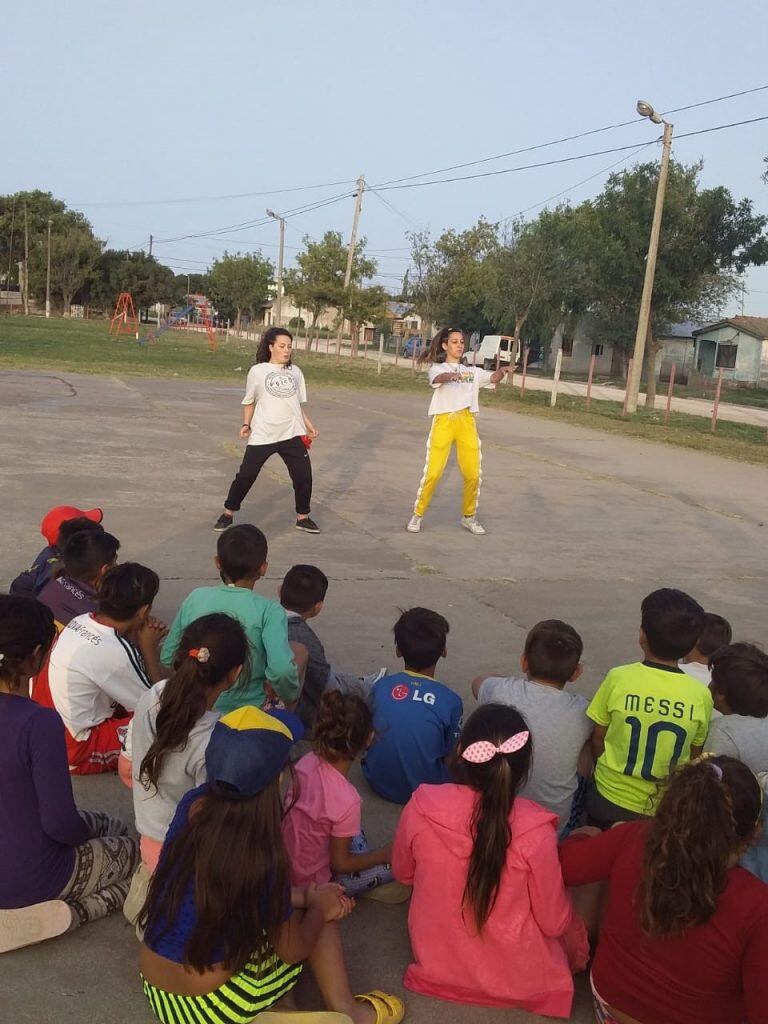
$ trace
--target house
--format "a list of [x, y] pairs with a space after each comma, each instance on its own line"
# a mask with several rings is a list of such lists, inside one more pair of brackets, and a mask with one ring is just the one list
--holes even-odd
[[579, 320], [572, 334], [565, 335], [562, 323], [555, 331], [550, 345], [553, 360], [558, 349], [562, 349], [562, 373], [588, 373], [592, 355], [595, 355], [595, 374], [610, 374], [612, 364], [613, 348], [610, 344], [594, 340], [594, 327], [593, 318], [588, 314], [584, 314]]
[[755, 384], [768, 383], [768, 317], [735, 316], [694, 330], [695, 348], [694, 362], [696, 371], [706, 378], [716, 378], [722, 368], [724, 380]]
[[421, 334], [422, 326], [422, 317], [412, 309], [408, 304], [395, 301], [390, 301], [385, 316], [391, 323], [393, 336], [407, 338]]
[[672, 365], [675, 364], [675, 378], [678, 383], [687, 383], [690, 372], [694, 369], [694, 353], [695, 345], [694, 332], [702, 327], [701, 323], [686, 321], [681, 323], [669, 325], [656, 334], [656, 340], [663, 345], [657, 356], [657, 378], [664, 380], [669, 380]]

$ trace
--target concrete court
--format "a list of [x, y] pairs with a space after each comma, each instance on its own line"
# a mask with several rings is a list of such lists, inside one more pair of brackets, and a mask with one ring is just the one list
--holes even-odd
[[[270, 569], [262, 591], [273, 596], [284, 571], [294, 562], [313, 561], [332, 579], [326, 608], [316, 624], [333, 662], [362, 672], [395, 663], [390, 630], [400, 608], [423, 603], [446, 614], [452, 627], [442, 678], [468, 698], [470, 678], [481, 671], [514, 672], [526, 630], [544, 616], [570, 620], [584, 635], [586, 669], [578, 688], [590, 695], [609, 666], [635, 657], [640, 598], [658, 585], [678, 585], [733, 621], [737, 639], [763, 640], [766, 587], [765, 532], [768, 474], [761, 468], [488, 408], [479, 417], [484, 452], [481, 518], [490, 533], [479, 539], [458, 528], [460, 477], [452, 464], [418, 537], [403, 530], [423, 466], [428, 395], [311, 388], [309, 408], [321, 434], [312, 451], [316, 487], [313, 512], [323, 529], [321, 536], [300, 536], [293, 528], [291, 492], [282, 463], [270, 462], [240, 517], [262, 526], [270, 540]], [[163, 580], [155, 612], [168, 620], [190, 588], [212, 581], [215, 537], [210, 528], [238, 462], [241, 387], [214, 383], [58, 374], [54, 372], [0, 372], [0, 505], [4, 526], [0, 541], [0, 590], [41, 548], [37, 524], [48, 507], [64, 502], [105, 507], [107, 527], [122, 539], [121, 557], [154, 566]], [[0, 976], [0, 1023], [140, 1024], [151, 1019], [138, 988], [132, 934], [122, 918], [116, 917], [45, 945], [4, 956]], [[375, 987], [398, 991], [409, 955], [405, 909], [362, 903], [345, 927], [351, 983], [356, 992]], [[408, 995], [408, 1021], [480, 1024], [544, 1020], [527, 1014], [464, 1007]], [[83, 806], [108, 809], [130, 819], [130, 798], [114, 777], [77, 781], [75, 793]], [[397, 809], [373, 797], [358, 775], [370, 839], [385, 842], [396, 824]], [[583, 979], [578, 984], [572, 1020], [585, 1024], [592, 1019]], [[298, 994], [303, 1005], [312, 1006], [312, 983], [304, 980]]]

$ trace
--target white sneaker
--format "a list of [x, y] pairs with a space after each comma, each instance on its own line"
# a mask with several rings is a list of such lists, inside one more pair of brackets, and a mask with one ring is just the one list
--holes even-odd
[[69, 929], [72, 923], [72, 913], [68, 904], [61, 900], [51, 900], [24, 908], [0, 910], [0, 953], [4, 953], [62, 935]]
[[475, 535], [485, 535], [486, 531], [482, 525], [478, 523], [476, 519], [473, 515], [472, 517], [462, 517], [461, 522], [462, 527], [463, 527]]
[[422, 517], [414, 514], [409, 521], [406, 528], [409, 532], [416, 533], [420, 532], [421, 528], [422, 521]]

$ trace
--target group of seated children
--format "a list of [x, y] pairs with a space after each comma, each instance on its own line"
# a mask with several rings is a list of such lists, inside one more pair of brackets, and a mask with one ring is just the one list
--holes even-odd
[[[582, 674], [582, 639], [568, 623], [548, 619], [530, 629], [520, 661], [521, 674], [478, 676], [471, 685], [478, 706], [462, 725], [463, 700], [434, 676], [447, 653], [448, 621], [431, 609], [411, 608], [394, 624], [395, 648], [405, 670], [362, 677], [333, 669], [309, 620], [321, 611], [329, 582], [314, 566], [293, 566], [281, 584], [281, 606], [252, 590], [267, 568], [267, 540], [248, 524], [232, 527], [219, 537], [216, 562], [223, 583], [190, 593], [168, 631], [150, 615], [160, 582], [152, 571], [134, 563], [114, 564], [118, 543], [83, 539], [107, 533], [87, 528], [66, 535], [37, 597], [0, 596], [0, 952], [51, 937], [122, 907], [137, 926], [144, 993], [159, 1021], [247, 1022], [269, 1007], [290, 1012], [302, 962], [308, 961], [327, 1009], [345, 1014], [358, 1024], [399, 1024], [405, 1009], [399, 997], [375, 989], [356, 997], [349, 986], [339, 925], [361, 895], [393, 903], [410, 898], [408, 926], [413, 954], [404, 985], [426, 996], [569, 1018], [574, 994], [573, 973], [587, 967], [590, 938], [597, 943], [590, 975], [596, 1020], [608, 1024], [768, 1024], [768, 899], [762, 793], [768, 771], [768, 656], [750, 643], [731, 643], [730, 625], [678, 590], [657, 589], [641, 603], [640, 661], [610, 670], [590, 702], [567, 687]], [[69, 776], [118, 768], [132, 791], [139, 843], [107, 816], [76, 811]], [[357, 759], [373, 792], [404, 807], [392, 843], [371, 850], [364, 836], [361, 798], [349, 775]], [[297, 760], [293, 745], [307, 735], [313, 748]], [[56, 586], [57, 612], [41, 599]]]

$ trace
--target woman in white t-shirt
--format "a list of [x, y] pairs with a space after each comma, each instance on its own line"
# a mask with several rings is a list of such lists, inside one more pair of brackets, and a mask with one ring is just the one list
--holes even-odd
[[479, 409], [478, 396], [479, 388], [502, 381], [508, 368], [500, 368], [493, 372], [463, 364], [462, 359], [465, 345], [463, 331], [445, 327], [435, 337], [421, 361], [429, 363], [429, 382], [434, 391], [428, 413], [433, 419], [427, 442], [426, 462], [415, 502], [413, 514], [407, 525], [408, 532], [419, 533], [423, 517], [446, 466], [452, 447], [456, 445], [458, 465], [464, 480], [461, 525], [475, 535], [485, 534], [485, 529], [477, 522], [476, 513], [481, 477], [481, 449], [475, 421]]
[[296, 528], [308, 533], [320, 533], [319, 528], [309, 516], [312, 487], [312, 474], [308, 448], [310, 443], [319, 435], [303, 407], [307, 399], [303, 372], [292, 364], [292, 334], [283, 328], [271, 327], [262, 334], [255, 361], [248, 374], [245, 395], [242, 401], [243, 421], [239, 436], [248, 441], [246, 452], [239, 470], [230, 487], [223, 511], [213, 528], [220, 533], [232, 524], [234, 512], [238, 510], [266, 461], [274, 454], [278, 454], [286, 465], [294, 488], [297, 519]]

